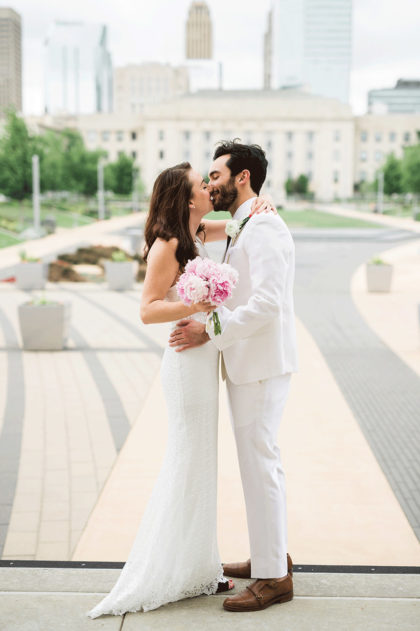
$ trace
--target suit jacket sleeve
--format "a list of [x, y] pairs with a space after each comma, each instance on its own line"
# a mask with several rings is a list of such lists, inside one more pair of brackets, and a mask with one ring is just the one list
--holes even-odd
[[244, 233], [238, 237], [244, 239], [243, 245], [249, 260], [249, 269], [252, 293], [247, 303], [231, 310], [224, 306], [217, 308], [221, 324], [222, 333], [215, 336], [211, 323], [206, 329], [211, 339], [220, 351], [222, 351], [241, 339], [249, 337], [272, 320], [278, 317], [284, 295], [286, 275], [293, 249], [293, 242], [288, 231], [276, 216], [262, 214], [253, 217], [244, 229]]

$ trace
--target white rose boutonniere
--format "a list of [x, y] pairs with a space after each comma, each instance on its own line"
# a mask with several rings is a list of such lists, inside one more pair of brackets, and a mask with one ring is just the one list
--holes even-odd
[[240, 230], [240, 225], [238, 221], [236, 220], [231, 220], [227, 222], [225, 229], [226, 235], [232, 239], [236, 237]]

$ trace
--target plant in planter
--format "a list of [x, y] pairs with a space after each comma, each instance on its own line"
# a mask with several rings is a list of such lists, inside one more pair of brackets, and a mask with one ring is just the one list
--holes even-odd
[[25, 250], [22, 250], [19, 254], [21, 262], [16, 267], [16, 284], [18, 288], [23, 290], [42, 289], [45, 287], [46, 279], [46, 265], [38, 258], [32, 257], [28, 257]]
[[376, 257], [366, 264], [366, 269], [367, 287], [369, 292], [389, 292], [391, 288], [391, 283], [393, 271], [393, 266], [379, 258]]
[[53, 301], [49, 301], [43, 296], [19, 305], [18, 309], [19, 323], [22, 341], [24, 350], [62, 350], [69, 333], [69, 328], [71, 312], [71, 303], [67, 301], [63, 302]]
[[126, 290], [132, 288], [134, 279], [134, 267], [135, 263], [123, 251], [114, 251], [111, 256], [111, 261], [105, 261], [106, 280], [107, 278], [109, 290]]

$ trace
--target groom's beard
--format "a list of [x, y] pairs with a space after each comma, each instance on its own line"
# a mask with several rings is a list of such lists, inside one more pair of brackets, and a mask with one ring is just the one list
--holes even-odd
[[231, 177], [228, 183], [215, 188], [211, 196], [213, 197], [213, 205], [215, 211], [222, 211], [229, 210], [236, 200], [238, 196], [238, 192], [235, 186], [234, 181], [234, 177]]

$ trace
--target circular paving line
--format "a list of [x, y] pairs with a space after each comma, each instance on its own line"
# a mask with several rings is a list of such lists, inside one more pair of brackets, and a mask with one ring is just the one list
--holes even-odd
[[313, 234], [312, 239], [300, 240], [296, 234], [296, 282], [295, 286], [296, 312], [317, 343], [346, 399], [387, 479], [418, 538], [420, 538], [420, 466], [418, 460], [420, 449], [420, 436], [418, 430], [420, 403], [420, 380], [417, 374], [409, 367], [378, 337], [361, 316], [352, 299], [350, 288], [351, 278], [356, 268], [384, 248], [383, 243], [398, 245], [402, 240], [419, 238], [414, 234], [384, 230], [384, 239], [359, 238], [348, 231], [346, 241], [342, 235], [338, 241], [331, 237], [327, 242]]

